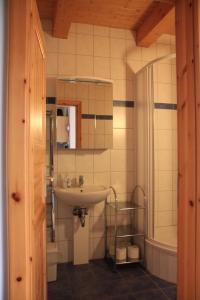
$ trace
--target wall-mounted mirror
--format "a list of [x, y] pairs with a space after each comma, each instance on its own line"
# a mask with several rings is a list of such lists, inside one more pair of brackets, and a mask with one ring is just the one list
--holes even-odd
[[[51, 85], [55, 83], [55, 95], [56, 125], [56, 141], [59, 148], [64, 149], [105, 149], [112, 148], [113, 144], [113, 87], [111, 82], [109, 81], [97, 79], [77, 78], [54, 79], [54, 83], [52, 78], [50, 79]], [[47, 88], [48, 86], [48, 78], [47, 80]]]

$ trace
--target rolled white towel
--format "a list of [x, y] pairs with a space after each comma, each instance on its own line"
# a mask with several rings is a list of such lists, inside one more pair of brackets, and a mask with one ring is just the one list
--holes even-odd
[[129, 246], [128, 247], [128, 260], [132, 260], [139, 259], [139, 247], [136, 245], [131, 245]]
[[127, 253], [127, 248], [125, 247], [117, 247], [116, 250], [116, 260], [119, 261], [126, 261]]

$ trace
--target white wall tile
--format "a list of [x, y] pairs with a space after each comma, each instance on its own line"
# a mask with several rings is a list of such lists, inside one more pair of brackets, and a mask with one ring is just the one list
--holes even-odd
[[132, 192], [135, 185], [135, 173], [133, 172], [111, 172], [111, 184], [118, 192], [119, 193], [130, 193]]
[[126, 31], [125, 29], [111, 28], [110, 29], [110, 34], [111, 38], [114, 38], [125, 39], [126, 35]]
[[159, 191], [158, 194], [158, 210], [161, 211], [172, 211], [172, 191]]
[[60, 263], [71, 262], [73, 259], [73, 245], [72, 241], [59, 241], [58, 244], [58, 263]]
[[173, 211], [177, 211], [177, 191], [175, 190], [171, 193], [173, 194], [172, 198], [173, 196]]
[[156, 128], [159, 129], [167, 129], [171, 130], [173, 125], [172, 122], [173, 121], [172, 116], [172, 112], [171, 110], [159, 109], [161, 110], [157, 110], [157, 124]]
[[82, 137], [81, 142], [81, 147], [85, 149], [89, 148], [89, 137], [87, 132], [87, 134], [83, 133], [81, 139]]
[[84, 35], [78, 34], [76, 37], [77, 40], [76, 41], [77, 46], [76, 47], [76, 53], [79, 55], [93, 55], [93, 37], [90, 35]]
[[158, 72], [158, 82], [163, 83], [171, 83], [172, 81], [172, 68], [170, 64], [158, 64], [158, 68], [157, 66]]
[[46, 32], [44, 33], [45, 35], [46, 47], [47, 53], [57, 53], [58, 49], [58, 39], [53, 37], [51, 33]]
[[113, 90], [113, 98], [116, 99], [120, 100], [124, 100], [128, 99], [126, 97], [126, 87], [127, 83], [126, 80], [122, 80], [116, 79], [115, 81], [114, 79]]
[[66, 173], [71, 172], [75, 172], [76, 168], [75, 161], [75, 152], [70, 150], [67, 154], [66, 151], [59, 151], [58, 154], [58, 168], [59, 172], [63, 172]]
[[124, 39], [111, 38], [110, 41], [110, 46], [111, 56], [112, 58], [116, 58], [125, 59], [126, 57], [126, 44]]
[[47, 65], [46, 69], [47, 75], [54, 75], [58, 74], [58, 58], [57, 53], [48, 53], [47, 56]]
[[94, 163], [93, 152], [94, 151], [77, 151], [76, 154], [76, 171], [79, 172], [93, 172]]
[[175, 190], [173, 191], [177, 190], [178, 182], [178, 175], [177, 171], [173, 171], [172, 174], [172, 190]]
[[173, 184], [172, 172], [170, 171], [159, 171], [158, 174], [158, 190], [161, 191], [172, 191], [172, 186], [173, 188], [172, 182]]
[[105, 37], [109, 37], [110, 32], [109, 27], [99, 26], [94, 25], [94, 35], [102, 36]]
[[93, 76], [93, 71], [94, 65], [93, 67], [94, 61], [93, 63], [93, 58], [92, 56], [78, 55], [76, 57], [76, 64], [77, 72], [76, 72], [78, 76]]
[[172, 171], [173, 167], [173, 164], [172, 151], [166, 150], [159, 150], [158, 153], [158, 166], [160, 171]]
[[73, 238], [73, 229], [72, 231], [73, 225], [73, 219], [71, 218], [67, 219], [57, 219], [56, 225], [57, 237], [58, 241], [72, 240]]
[[161, 150], [172, 150], [172, 130], [158, 130], [158, 149]]
[[55, 78], [54, 76], [52, 77], [48, 77], [46, 80], [46, 96], [49, 97], [56, 97], [56, 89]]
[[81, 126], [81, 133], [84, 134], [88, 134], [89, 132], [88, 121], [90, 121], [86, 119], [82, 119]]
[[69, 34], [69, 35], [67, 39], [58, 39], [58, 53], [73, 54], [75, 54], [76, 50], [76, 35], [72, 34]]
[[94, 56], [101, 57], [110, 57], [110, 43], [109, 38], [104, 36], [105, 37], [101, 36], [94, 36]]
[[172, 148], [173, 150], [177, 150], [177, 143], [178, 141], [177, 130], [172, 130]]
[[113, 148], [116, 149], [134, 149], [135, 147], [135, 134], [133, 129], [123, 129], [125, 128], [115, 129], [114, 127], [113, 132]]
[[125, 60], [117, 59], [112, 59], [111, 57], [111, 79], [124, 79], [125, 81], [126, 77], [126, 65], [124, 61]]
[[97, 185], [103, 185], [107, 187], [110, 186], [110, 169], [109, 172], [95, 172], [94, 175], [94, 184]]
[[133, 151], [129, 150], [111, 150], [111, 171], [113, 172], [134, 171], [134, 158]]
[[77, 98], [83, 100], [81, 99], [88, 100], [89, 87], [87, 83], [81, 83], [83, 84], [79, 84], [76, 88], [76, 92]]
[[166, 211], [162, 212], [158, 212], [157, 215], [157, 223], [158, 221], [157, 225], [160, 226], [167, 226], [172, 225], [172, 215], [171, 211], [168, 212]]
[[110, 60], [109, 58], [101, 57], [94, 57], [94, 76], [97, 77], [103, 78], [106, 79], [110, 79]]
[[122, 107], [114, 107], [113, 110], [113, 127], [116, 129], [123, 129], [127, 128], [132, 129], [134, 126], [134, 120], [133, 109], [129, 108], [129, 109]]
[[110, 170], [110, 150], [102, 151], [98, 150], [97, 152], [97, 149], [94, 153], [94, 172], [105, 172]]
[[75, 63], [76, 59], [75, 55], [69, 54], [60, 54], [58, 57], [58, 74], [61, 75], [71, 76], [75, 75], [76, 70], [75, 66], [76, 67]]
[[172, 92], [172, 85], [169, 83], [158, 83], [157, 86], [157, 98], [155, 99], [157, 102], [172, 103], [174, 102], [174, 99], [175, 97]]

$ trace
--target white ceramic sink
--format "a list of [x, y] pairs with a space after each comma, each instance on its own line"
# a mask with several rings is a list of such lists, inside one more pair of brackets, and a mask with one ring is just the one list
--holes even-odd
[[104, 201], [110, 192], [110, 188], [107, 188], [103, 186], [90, 185], [92, 186], [75, 187], [71, 187], [66, 189], [62, 188], [55, 188], [55, 195], [58, 200], [64, 201], [67, 205], [75, 207], [77, 206], [86, 208], [91, 206], [102, 201]]

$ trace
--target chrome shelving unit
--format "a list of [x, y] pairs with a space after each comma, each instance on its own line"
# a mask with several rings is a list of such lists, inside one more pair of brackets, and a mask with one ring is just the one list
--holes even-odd
[[[115, 189], [111, 187], [114, 196], [114, 200], [107, 199], [105, 209], [105, 226], [106, 230], [105, 253], [105, 257], [107, 261], [112, 263], [115, 268], [118, 265], [127, 264], [140, 263], [144, 265], [145, 261], [145, 239], [146, 217], [146, 196], [144, 191], [141, 186], [137, 185], [134, 189], [132, 194], [131, 201], [120, 201], [117, 196]], [[128, 256], [125, 261], [118, 261], [116, 257], [116, 248], [121, 245], [126, 247], [129, 245], [137, 245], [140, 250], [140, 255], [139, 259], [132, 260], [128, 260]], [[124, 220], [126, 224], [123, 225]]]

